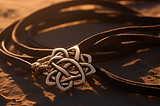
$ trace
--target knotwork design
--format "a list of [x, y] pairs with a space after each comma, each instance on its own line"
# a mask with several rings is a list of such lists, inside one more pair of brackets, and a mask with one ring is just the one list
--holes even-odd
[[45, 83], [50, 86], [57, 85], [60, 90], [65, 91], [66, 91], [72, 88], [73, 85], [76, 86], [80, 85], [85, 84], [85, 77], [95, 73], [96, 70], [94, 68], [91, 64], [92, 60], [91, 56], [87, 54], [84, 54], [80, 53], [80, 50], [78, 46], [77, 45], [68, 49], [60, 48], [58, 48], [54, 49], [51, 55], [38, 60], [34, 63], [32, 65], [32, 69], [33, 69], [35, 74], [39, 76], [40, 72], [41, 73], [47, 76]]

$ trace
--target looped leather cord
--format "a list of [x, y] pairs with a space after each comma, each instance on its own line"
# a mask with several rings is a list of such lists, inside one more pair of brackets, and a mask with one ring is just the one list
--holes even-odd
[[[0, 56], [6, 60], [12, 63], [29, 71], [31, 71], [31, 63], [44, 56], [50, 55], [54, 48], [45, 47], [44, 45], [40, 44], [33, 39], [32, 38], [37, 32], [43, 29], [69, 22], [86, 19], [87, 20], [91, 20], [96, 19], [105, 22], [109, 21], [116, 22], [132, 22], [136, 24], [145, 25], [152, 24], [152, 26], [135, 26], [123, 27], [111, 30], [98, 33], [85, 39], [77, 44], [80, 48], [83, 53], [90, 53], [93, 57], [93, 64], [97, 71], [95, 74], [114, 85], [129, 91], [143, 94], [160, 95], [160, 89], [159, 85], [154, 85], [146, 84], [125, 79], [115, 75], [100, 67], [96, 66], [95, 62], [105, 61], [117, 58], [127, 54], [132, 53], [140, 49], [151, 47], [159, 46], [160, 38], [156, 36], [147, 34], [123, 34], [123, 33], [135, 31], [147, 32], [150, 31], [157, 31], [160, 29], [160, 25], [154, 25], [160, 23], [160, 18], [148, 17], [144, 16], [134, 9], [130, 7], [118, 4], [113, 2], [100, 0], [96, 1], [97, 0], [78, 0], [76, 1], [70, 1], [53, 5], [49, 7], [40, 10], [32, 14], [25, 18], [14, 23], [7, 28], [2, 31], [0, 37], [1, 43]], [[72, 6], [83, 5], [86, 4], [92, 4], [99, 5], [103, 7], [110, 7], [115, 9], [118, 11], [97, 11], [96, 9], [88, 10], [78, 10], [62, 12], [59, 10]], [[27, 54], [29, 56], [24, 56], [17, 54], [12, 53], [8, 50], [6, 46], [8, 41], [11, 40], [16, 48], [23, 53]], [[22, 43], [19, 39], [23, 32], [27, 32], [29, 37], [28, 43], [33, 46], [28, 46]], [[125, 44], [125, 45], [121, 43], [126, 41], [135, 41], [132, 43]], [[25, 30], [25, 28], [30, 25], [33, 26], [29, 30]], [[42, 22], [46, 23], [40, 26], [37, 25]], [[127, 17], [127, 20], [123, 20], [124, 17]], [[116, 17], [112, 17], [113, 14]]]

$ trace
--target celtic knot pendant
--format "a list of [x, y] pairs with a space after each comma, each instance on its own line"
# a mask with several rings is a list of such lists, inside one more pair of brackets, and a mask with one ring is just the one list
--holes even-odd
[[77, 45], [67, 49], [61, 48], [57, 48], [53, 50], [52, 54], [46, 57], [39, 59], [34, 63], [33, 63], [31, 67], [34, 72], [34, 74], [39, 75], [41, 73], [47, 76], [46, 79], [45, 83], [50, 86], [57, 85], [60, 90], [65, 91], [69, 90], [70, 89], [74, 86], [85, 84], [86, 79], [84, 78], [87, 76], [91, 75], [96, 72], [95, 68], [91, 65], [92, 59], [90, 55], [88, 54], [84, 54], [80, 53], [80, 50], [78, 46]]

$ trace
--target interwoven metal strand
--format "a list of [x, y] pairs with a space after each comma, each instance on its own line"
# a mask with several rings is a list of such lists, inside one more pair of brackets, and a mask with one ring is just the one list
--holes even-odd
[[[70, 89], [74, 86], [85, 84], [85, 76], [91, 75], [91, 74], [95, 73], [96, 70], [94, 68], [91, 64], [92, 60], [91, 56], [87, 54], [81, 54], [78, 46], [74, 46], [70, 48], [69, 49], [59, 48], [54, 49], [51, 55], [46, 58], [41, 59], [34, 63], [33, 62], [32, 69], [34, 69], [37, 73], [37, 71], [41, 71], [43, 74], [47, 76], [45, 83], [50, 86], [57, 85], [60, 90], [65, 91], [69, 90]], [[44, 71], [42, 71], [38, 69], [42, 69]], [[45, 60], [47, 61], [42, 61]], [[42, 68], [39, 67], [44, 67]]]

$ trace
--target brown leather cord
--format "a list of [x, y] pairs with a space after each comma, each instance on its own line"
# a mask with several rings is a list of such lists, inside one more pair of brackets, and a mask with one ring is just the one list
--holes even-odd
[[[20, 32], [24, 31], [24, 28], [29, 25], [32, 24], [33, 24], [34, 21], [40, 20], [41, 16], [43, 20], [43, 16], [47, 17], [49, 13], [49, 16], [54, 13], [55, 10], [55, 12], [61, 10], [63, 8], [64, 8], [75, 5], [85, 4], [89, 3], [88, 4], [92, 3], [93, 4], [98, 4], [102, 5], [116, 8], [122, 11], [126, 12], [139, 13], [134, 11], [136, 10], [133, 10], [129, 8], [125, 7], [127, 6], [122, 6], [118, 4], [108, 1], [68, 1], [70, 2], [60, 3], [62, 4], [57, 4], [53, 6], [49, 7], [46, 8], [36, 12], [18, 22], [16, 26], [15, 26], [13, 31], [12, 34], [12, 38], [16, 47], [20, 50], [26, 52], [28, 52], [26, 53], [32, 55], [34, 54], [42, 56], [50, 54], [50, 52], [54, 49], [40, 49], [28, 47], [27, 46], [20, 43], [17, 38], [19, 37], [15, 35], [21, 35]], [[22, 56], [20, 56], [20, 58], [24, 57]], [[18, 33], [20, 34], [16, 34], [16, 32]], [[35, 60], [36, 59], [32, 60], [35, 61]], [[10, 54], [9, 51], [8, 53]], [[15, 56], [18, 57], [19, 57], [19, 56]], [[25, 56], [24, 58], [26, 58]]]
[[[31, 71], [31, 69], [30, 66], [31, 68], [31, 63], [22, 59], [8, 53], [4, 51], [2, 47], [3, 47], [1, 44], [0, 55], [1, 57], [8, 61], [12, 63], [17, 63], [22, 66], [23, 66], [24, 69]], [[10, 35], [11, 34], [13, 29], [15, 25], [18, 21], [14, 23], [5, 29], [1, 32], [1, 36], [0, 37], [2, 38], [1, 41], [2, 43], [3, 37], [7, 36], [5, 35]]]
[[[74, 1], [70, 1], [53, 5], [49, 7], [45, 8], [34, 13], [25, 18], [14, 23], [7, 28], [2, 31], [0, 37], [1, 43], [0, 56], [6, 60], [31, 72], [31, 63], [44, 56], [50, 55], [54, 48], [45, 48], [45, 46], [40, 44], [33, 39], [32, 38], [37, 32], [43, 29], [69, 22], [71, 22], [85, 19], [86, 20], [93, 20], [95, 19], [104, 22], [112, 21], [113, 22], [132, 22], [136, 24], [144, 25], [153, 24], [149, 26], [133, 26], [123, 27], [102, 32], [89, 37], [78, 43], [78, 45], [83, 53], [90, 53], [93, 57], [93, 62], [97, 62], [105, 61], [121, 57], [127, 54], [132, 53], [140, 49], [151, 47], [159, 46], [160, 38], [154, 35], [146, 34], [132, 34], [128, 32], [139, 31], [142, 33], [144, 32], [155, 31], [159, 31], [160, 25], [154, 25], [160, 23], [160, 19], [152, 17], [146, 17], [141, 14], [137, 10], [130, 7], [118, 4], [113, 2], [100, 0], [78, 0]], [[119, 77], [102, 68], [97, 66], [93, 63], [97, 71], [95, 74], [114, 85], [129, 91], [136, 92], [143, 94], [160, 95], [160, 89], [159, 85], [151, 85], [133, 81]], [[94, 9], [95, 10], [77, 10], [73, 11], [61, 12], [59, 11], [70, 6], [82, 5], [84, 4], [92, 4], [99, 5], [103, 7], [110, 7], [118, 10], [116, 11], [102, 11]], [[6, 46], [8, 41], [12, 40], [16, 48], [20, 51], [27, 54], [29, 56], [24, 56], [12, 53], [8, 50]], [[33, 47], [27, 45], [22, 43], [19, 39], [23, 32], [28, 33], [29, 42]], [[33, 26], [29, 30], [25, 30], [25, 28], [30, 25]], [[129, 41], [135, 41], [131, 43], [123, 44], [123, 42], [127, 42]], [[45, 21], [45, 24], [40, 26], [38, 24]], [[125, 16], [128, 19], [123, 20]], [[111, 16], [114, 15], [114, 17]], [[71, 46], [73, 45], [68, 45]]]
[[[64, 18], [65, 16], [66, 15], [63, 15], [64, 20], [62, 22], [74, 21], [77, 20], [77, 18], [73, 16], [75, 15], [76, 16], [77, 16], [79, 20], [80, 19], [84, 19], [89, 18], [86, 16], [93, 16], [94, 13], [94, 16], [96, 15], [93, 11], [76, 11], [72, 13], [74, 13], [74, 14], [68, 14], [67, 16], [72, 16], [72, 19], [71, 17], [69, 18]], [[50, 51], [49, 49], [45, 51], [43, 50], [42, 52], [40, 49], [39, 50], [38, 48], [36, 52], [34, 52], [36, 51], [31, 48], [25, 47], [27, 46], [23, 47], [23, 45], [20, 45], [24, 48], [21, 49], [21, 48], [18, 44], [17, 47], [18, 48], [24, 52], [28, 54], [33, 55], [39, 55], [42, 56], [41, 52], [45, 53], [43, 55], [43, 56], [48, 55], [51, 53], [49, 52], [53, 50], [51, 49]], [[33, 34], [34, 33], [42, 29], [43, 28], [45, 27], [43, 25], [42, 27], [38, 28], [40, 27], [37, 28], [37, 27], [32, 27], [29, 32], [30, 33], [32, 33], [31, 30], [32, 29], [34, 30]], [[55, 25], [54, 23], [55, 22], [53, 21], [58, 22], [59, 25], [61, 22], [59, 23], [59, 21], [55, 20], [54, 21], [55, 17], [54, 16], [54, 20], [53, 18], [50, 23], [49, 22], [49, 26], [50, 24], [51, 23]], [[85, 13], [84, 12], [88, 13], [83, 17], [81, 17], [79, 18], [79, 16], [82, 16], [80, 15]], [[31, 43], [35, 45], [35, 43], [37, 42], [33, 41], [33, 42]], [[98, 17], [95, 18], [97, 18], [101, 17], [101, 15]], [[62, 19], [58, 17], [59, 20], [60, 20]], [[37, 54], [38, 50], [40, 51], [39, 52], [38, 54]], [[92, 19], [95, 17], [92, 17], [90, 18]], [[37, 30], [35, 32], [34, 28]], [[36, 44], [36, 45], [40, 45], [41, 44]], [[76, 12], [78, 13], [76, 14], [75, 14]], [[18, 38], [16, 37], [15, 37], [13, 38]], [[32, 40], [33, 39], [29, 40], [32, 41]], [[97, 16], [99, 15], [98, 13]], [[62, 13], [64, 14], [66, 13]], [[102, 17], [104, 17], [103, 15]], [[49, 27], [48, 25], [47, 27]], [[32, 34], [28, 34], [30, 35]], [[61, 18], [61, 15], [60, 16]], [[57, 23], [56, 24], [57, 26]], [[17, 40], [16, 41], [17, 43]]]
[[[103, 6], [107, 6], [117, 9], [122, 12], [126, 12], [134, 14], [134, 13], [139, 14], [138, 12], [130, 8], [125, 7], [127, 6], [118, 5], [118, 7], [116, 3], [113, 3], [109, 1], [89, 1], [91, 0], [87, 1], [82, 1], [76, 0], [78, 1], [73, 1], [65, 3], [65, 6], [62, 2], [62, 4], [58, 4], [51, 7], [46, 8], [48, 12], [46, 13], [44, 10], [46, 9], [40, 10], [42, 11], [37, 11], [37, 12], [31, 15], [30, 16], [25, 18], [25, 19], [18, 23], [18, 25], [14, 28], [12, 37], [16, 47], [20, 49], [22, 48], [19, 46], [22, 46], [23, 51], [28, 53], [29, 55], [29, 53], [34, 54], [35, 50], [35, 48], [33, 49], [29, 47], [23, 46], [23, 44], [19, 43], [18, 39], [17, 39], [20, 34], [20, 30], [21, 32], [24, 28], [25, 27], [29, 25], [34, 23], [36, 21], [41, 19], [38, 17], [44, 17], [40, 15], [44, 14], [42, 15], [46, 16], [49, 11], [53, 13], [52, 14], [56, 11], [61, 10], [59, 9], [65, 8], [70, 4], [69, 6], [75, 5], [86, 4], [98, 4]], [[51, 51], [53, 50], [46, 49], [46, 51], [43, 49], [44, 50], [38, 49], [36, 49], [36, 55], [38, 51], [39, 51], [38, 55], [39, 53], [41, 56], [41, 52], [43, 56], [46, 55], [50, 54], [50, 52]], [[152, 20], [153, 23], [154, 22], [159, 23], [157, 19], [158, 18], [153, 18], [153, 20], [150, 18], [148, 18], [147, 23], [148, 21], [151, 22], [151, 21], [148, 20]], [[106, 17], [103, 16], [101, 19], [101, 20], [104, 19], [102, 20], [107, 20]], [[115, 20], [117, 19], [118, 21], [119, 17], [118, 16]], [[49, 52], [49, 53], [46, 54], [45, 52], [47, 52], [48, 50]], [[30, 19], [32, 16], [33, 15], [34, 18]], [[88, 15], [84, 13], [86, 12], [82, 13], [86, 15]], [[132, 15], [130, 18], [132, 19]], [[144, 21], [140, 19], [142, 22]], [[41, 13], [39, 14], [38, 12], [39, 12]], [[113, 17], [110, 18], [113, 19]], [[61, 21], [63, 22], [62, 19]], [[52, 23], [51, 21], [50, 23]], [[64, 6], [66, 7], [63, 7]], [[72, 16], [73, 18], [73, 15]], [[21, 24], [22, 23], [24, 24]]]
[[[153, 22], [158, 23], [159, 21], [159, 19], [157, 18], [146, 17], [138, 17], [132, 14], [124, 14], [123, 12], [123, 14], [112, 11], [107, 11], [103, 13], [95, 13], [95, 11], [91, 10], [87, 10], [89, 11], [82, 11], [66, 12], [61, 14], [63, 14], [63, 18], [60, 13], [59, 15], [53, 16], [48, 19], [48, 17], [44, 19], [39, 21], [33, 25], [33, 27], [29, 29], [29, 40], [30, 38], [29, 43], [30, 43], [34, 45], [36, 45], [42, 47], [49, 48], [51, 47], [47, 47], [39, 43], [32, 39], [32, 35], [36, 34], [39, 31], [45, 28], [50, 28], [48, 27], [54, 26], [68, 22], [71, 22], [84, 19], [88, 19], [89, 20], [94, 19], [98, 19], [99, 21], [108, 22], [133, 22], [138, 24], [139, 23], [140, 23], [139, 21], [143, 19], [143, 21], [141, 21], [141, 25], [142, 24], [146, 24], [146, 22], [151, 23], [155, 23]], [[43, 21], [47, 24], [40, 26], [38, 26], [38, 23], [44, 22]], [[122, 18], [127, 17], [125, 16], [129, 17], [128, 20], [122, 20]], [[115, 14], [118, 16], [114, 17], [110, 17], [111, 14]], [[81, 16], [82, 13], [85, 16]], [[121, 14], [121, 16], [118, 15]], [[144, 18], [145, 18], [147, 19], [145, 20]], [[136, 19], [134, 18], [137, 17]], [[123, 21], [120, 21], [121, 20]]]

